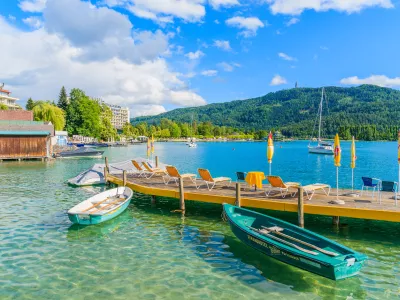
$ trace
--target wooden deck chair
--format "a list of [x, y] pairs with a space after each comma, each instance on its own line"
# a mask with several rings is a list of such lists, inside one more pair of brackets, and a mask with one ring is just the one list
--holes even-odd
[[184, 174], [180, 174], [176, 167], [172, 166], [166, 166], [167, 175], [163, 176], [164, 183], [167, 185], [172, 180], [174, 180], [176, 185], [178, 185], [178, 182], [179, 178], [185, 179], [186, 178], [190, 179], [196, 186], [196, 174], [192, 174], [188, 173]]
[[[288, 193], [290, 188], [291, 189], [297, 188], [300, 186], [300, 183], [294, 182], [283, 182], [283, 180], [278, 176], [267, 176], [267, 179], [270, 184], [270, 187], [265, 192], [266, 196], [268, 197], [272, 191], [279, 191], [281, 194], [282, 198], [285, 198]], [[291, 198], [295, 196], [297, 192], [297, 189], [291, 194]]]
[[[207, 186], [208, 190], [212, 190], [216, 184], [216, 183], [223, 182], [229, 182], [229, 185], [227, 186], [230, 186], [232, 181], [231, 178], [227, 177], [219, 177], [213, 178], [210, 173], [209, 170], [200, 168], [199, 167], [198, 172], [201, 178]], [[197, 186], [197, 189], [199, 189], [201, 185], [201, 184]]]
[[147, 176], [145, 175], [149, 173], [141, 167], [139, 163], [135, 160], [133, 160], [131, 161], [135, 168], [137, 169], [138, 173], [138, 177], [145, 177]]
[[[304, 192], [305, 192], [308, 199], [310, 201], [317, 190], [323, 190], [324, 194], [325, 193], [328, 197], [331, 189], [331, 186], [327, 184], [319, 183], [314, 183], [316, 184], [312, 184], [304, 186], [303, 187]], [[326, 190], [327, 189], [329, 190]]]
[[142, 164], [145, 168], [149, 176], [145, 177], [148, 179], [152, 178], [155, 175], [160, 175], [162, 176], [167, 174], [166, 171], [159, 168], [150, 168], [150, 167], [147, 162], [142, 162]]

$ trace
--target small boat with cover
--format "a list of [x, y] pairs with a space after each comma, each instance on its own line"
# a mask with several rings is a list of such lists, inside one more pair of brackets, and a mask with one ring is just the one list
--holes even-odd
[[122, 213], [128, 206], [132, 198], [133, 192], [129, 187], [119, 187], [98, 194], [82, 202], [72, 208], [68, 212], [68, 217], [72, 223], [84, 225], [94, 225], [111, 219]]
[[244, 243], [270, 256], [283, 262], [334, 280], [338, 280], [357, 275], [367, 258], [364, 254], [356, 252], [351, 249], [310, 231], [281, 220], [249, 210], [227, 204], [224, 204], [224, 211], [226, 215], [233, 233]]

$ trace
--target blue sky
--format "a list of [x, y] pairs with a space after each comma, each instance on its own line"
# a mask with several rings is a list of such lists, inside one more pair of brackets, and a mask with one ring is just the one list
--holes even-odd
[[154, 114], [175, 108], [261, 96], [269, 92], [293, 87], [297, 80], [300, 86], [315, 87], [334, 85], [349, 86], [366, 83], [398, 88], [400, 84], [400, 44], [399, 40], [400, 16], [398, 0], [171, 0], [102, 0], [98, 1], [62, 0], [3, 0], [0, 15], [0, 37], [9, 46], [0, 48], [3, 66], [0, 70], [0, 80], [24, 103], [29, 96], [35, 99], [56, 99], [61, 86], [81, 88], [94, 97], [101, 97], [108, 102], [130, 107], [132, 115]]

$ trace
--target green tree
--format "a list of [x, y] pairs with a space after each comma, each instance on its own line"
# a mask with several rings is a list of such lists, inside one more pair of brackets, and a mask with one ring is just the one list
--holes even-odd
[[47, 121], [51, 122], [54, 126], [55, 130], [59, 131], [64, 129], [65, 123], [65, 118], [64, 111], [58, 107], [46, 102], [39, 101], [32, 109], [35, 121]]
[[2, 103], [0, 103], [0, 110], [8, 110], [8, 106]]
[[31, 99], [33, 98], [29, 98], [26, 105], [26, 110], [31, 111], [33, 108], [35, 104], [33, 100]]
[[116, 130], [113, 126], [111, 121], [112, 119], [113, 114], [111, 109], [107, 106], [103, 104], [102, 106], [101, 104], [101, 112], [100, 123], [101, 121], [100, 130], [100, 138], [103, 140], [107, 140], [111, 139], [116, 138], [117, 134]]
[[179, 138], [181, 135], [181, 130], [179, 126], [177, 125], [179, 124], [173, 123], [170, 128], [170, 131], [171, 137], [175, 138]]
[[68, 104], [67, 94], [64, 85], [61, 89], [59, 96], [59, 100], [58, 101], [57, 106], [65, 111], [67, 110]]

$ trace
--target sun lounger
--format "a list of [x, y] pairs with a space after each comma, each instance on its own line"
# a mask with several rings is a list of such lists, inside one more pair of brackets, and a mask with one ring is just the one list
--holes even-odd
[[177, 185], [178, 185], [178, 181], [181, 177], [183, 179], [187, 178], [190, 179], [196, 186], [196, 174], [188, 174], [190, 173], [184, 174], [180, 174], [176, 167], [172, 166], [166, 166], [167, 175], [163, 176], [164, 183], [167, 185], [172, 180], [174, 180], [176, 184]]
[[[198, 171], [201, 178], [207, 186], [208, 190], [212, 190], [216, 184], [216, 183], [223, 182], [229, 182], [229, 187], [232, 181], [231, 178], [227, 177], [219, 177], [213, 178], [210, 173], [207, 169], [200, 169], [199, 167]], [[198, 189], [201, 185], [198, 185], [197, 188]]]
[[135, 160], [132, 160], [132, 163], [137, 170], [138, 172], [138, 177], [145, 177], [147, 176], [145, 175], [150, 173], [148, 172], [141, 167], [139, 163]]
[[268, 197], [272, 191], [279, 191], [281, 194], [282, 198], [285, 198], [290, 189], [295, 189], [295, 191], [290, 195], [293, 197], [297, 194], [297, 189], [300, 185], [300, 183], [296, 182], [283, 182], [283, 180], [278, 176], [267, 176], [267, 179], [270, 184], [270, 187], [265, 192], [266, 196]]
[[302, 187], [307, 197], [310, 201], [317, 190], [322, 190], [328, 197], [331, 189], [331, 186], [327, 184], [320, 183], [317, 183], [308, 185]]
[[142, 164], [148, 172], [149, 176], [145, 177], [148, 179], [152, 178], [155, 175], [160, 175], [162, 176], [167, 174], [166, 171], [159, 168], [151, 168], [146, 162], [142, 162]]

